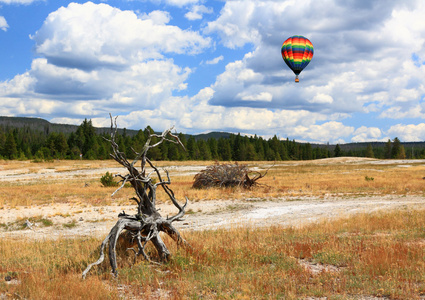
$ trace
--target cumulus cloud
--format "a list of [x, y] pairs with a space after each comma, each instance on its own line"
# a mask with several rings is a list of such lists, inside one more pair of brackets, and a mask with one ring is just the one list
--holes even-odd
[[[0, 82], [1, 113], [9, 115], [24, 114], [55, 114], [57, 120], [76, 123], [89, 116], [95, 125], [108, 125], [108, 112], [122, 114], [122, 126], [140, 128], [149, 125], [160, 129], [173, 124], [180, 130], [190, 133], [212, 130], [220, 130], [286, 137], [307, 141], [326, 142], [383, 140], [392, 135], [404, 140], [423, 138], [420, 132], [425, 113], [425, 22], [425, 2], [420, 0], [356, 1], [328, 1], [326, 6], [317, 1], [301, 0], [269, 1], [249, 0], [225, 1], [216, 19], [210, 22], [200, 22], [202, 30], [183, 29], [171, 24], [173, 13], [160, 10], [139, 14], [114, 8], [107, 4], [72, 3], [50, 14], [40, 29], [32, 36], [37, 56], [33, 61], [31, 69], [7, 82]], [[300, 83], [294, 84], [294, 75], [283, 61], [279, 52], [283, 41], [293, 34], [303, 34], [311, 40], [315, 49], [313, 60], [300, 75]], [[199, 69], [224, 61], [225, 52], [227, 64], [224, 70], [207, 86], [201, 86], [199, 92], [184, 93], [190, 83], [190, 77], [196, 70], [178, 64], [177, 57], [198, 55], [207, 49], [218, 52], [215, 58], [201, 63]], [[149, 0], [155, 4], [162, 3], [186, 11], [187, 20], [198, 20], [213, 12], [203, 0]], [[378, 116], [384, 125], [366, 127], [362, 121], [350, 121], [350, 127], [345, 121], [354, 115], [366, 118]], [[420, 124], [393, 125], [401, 119], [419, 120]]]
[[67, 7], [62, 7], [48, 16], [43, 25], [32, 38], [36, 43], [35, 48], [38, 54], [43, 55], [52, 65], [89, 70], [101, 68], [120, 69], [127, 67], [136, 62], [151, 59], [161, 59], [165, 53], [194, 54], [199, 52], [210, 45], [210, 40], [193, 31], [183, 30], [175, 26], [166, 25], [169, 21], [169, 15], [165, 12], [155, 11], [140, 18], [132, 11], [122, 11], [105, 4], [96, 4], [89, 2], [83, 4], [72, 3]]
[[[424, 118], [422, 100], [425, 94], [425, 65], [420, 62], [425, 60], [425, 24], [422, 20], [425, 13], [425, 4], [421, 1], [412, 0], [401, 3], [396, 1], [350, 2], [331, 1], [325, 8], [319, 3], [305, 0], [295, 1], [230, 1], [225, 4], [220, 15], [215, 21], [209, 22], [205, 29], [206, 33], [218, 35], [223, 45], [234, 50], [251, 44], [254, 50], [246, 54], [242, 60], [230, 63], [212, 86], [214, 94], [209, 103], [229, 107], [259, 107], [272, 110], [280, 109], [305, 110], [312, 113], [317, 112], [329, 116], [335, 114], [348, 116], [354, 113], [378, 113], [381, 118]], [[294, 34], [306, 35], [312, 42], [315, 48], [313, 60], [301, 74], [301, 82], [295, 86], [293, 82], [293, 75], [283, 62], [278, 51], [284, 39]], [[382, 137], [375, 128], [369, 128], [366, 133], [360, 124], [358, 132], [353, 127], [330, 122], [324, 124], [344, 126], [342, 131], [332, 132], [337, 136], [354, 141], [368, 140]], [[325, 126], [298, 127], [299, 136], [312, 138], [319, 127], [323, 132], [332, 133]], [[270, 101], [258, 101], [260, 93], [271, 95]]]
[[264, 2], [244, 1], [231, 1], [226, 3], [217, 21], [209, 22], [205, 30], [208, 33], [217, 32], [221, 38], [224, 45], [230, 48], [242, 47], [245, 43], [258, 43], [261, 39], [259, 31], [251, 22], [253, 17], [255, 17], [255, 11], [258, 6], [264, 6]]
[[4, 31], [7, 31], [8, 27], [9, 27], [7, 22], [5, 18], [2, 16], [0, 16], [0, 29]]
[[188, 20], [198, 20], [202, 19], [204, 13], [205, 14], [209, 14], [213, 13], [213, 9], [211, 7], [207, 7], [203, 5], [194, 5], [190, 8], [192, 9], [186, 13], [185, 16]]
[[[173, 92], [186, 89], [188, 77], [192, 71], [188, 68], [176, 65], [172, 59], [166, 57], [167, 53], [182, 54], [194, 54], [210, 46], [210, 39], [202, 37], [199, 33], [169, 25], [170, 16], [167, 12], [155, 11], [138, 17], [133, 11], [122, 11], [105, 4], [96, 4], [89, 2], [83, 4], [72, 3], [67, 7], [62, 7], [48, 16], [43, 25], [32, 37], [35, 42], [35, 50], [40, 57], [33, 60], [30, 70], [24, 74], [15, 76], [12, 80], [0, 83], [0, 95], [1, 99], [16, 98], [19, 105], [5, 109], [7, 114], [25, 114], [42, 116], [48, 114], [60, 114], [64, 120], [79, 118], [103, 116], [109, 112], [142, 110], [155, 108], [163, 101], [171, 97]], [[29, 108], [25, 110], [19, 109], [20, 105]]]
[[407, 107], [407, 109], [403, 109], [403, 107], [399, 106], [394, 106], [387, 109], [380, 114], [381, 119], [382, 118], [396, 119], [413, 118], [420, 118], [424, 119], [425, 117], [424, 109], [423, 105], [419, 104], [413, 107]]
[[386, 141], [389, 139], [386, 137], [382, 137], [382, 133], [380, 129], [376, 127], [370, 127], [362, 126], [360, 127], [354, 131], [353, 136], [351, 140], [352, 142], [356, 142], [379, 141]]
[[351, 135], [354, 131], [354, 128], [350, 126], [346, 126], [340, 122], [331, 121], [320, 125], [302, 126], [302, 125], [295, 127], [295, 131], [299, 137], [301, 136], [311, 141], [323, 143], [323, 142], [328, 141], [334, 143], [338, 143], [340, 138], [341, 139]]
[[405, 141], [413, 141], [411, 142], [420, 141], [424, 141], [425, 139], [425, 124], [423, 123], [422, 123], [414, 125], [414, 124], [403, 125], [405, 124], [399, 124], [389, 127], [391, 128], [387, 131], [389, 135], [395, 137], [403, 137], [404, 142]]

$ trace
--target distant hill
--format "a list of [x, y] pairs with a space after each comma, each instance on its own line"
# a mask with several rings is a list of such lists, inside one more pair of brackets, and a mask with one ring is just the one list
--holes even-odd
[[[69, 134], [76, 131], [79, 126], [75, 125], [50, 123], [49, 121], [39, 118], [15, 117], [10, 117], [0, 116], [0, 126], [14, 128], [29, 127], [36, 130], [41, 131], [47, 134], [51, 132], [61, 132], [65, 134]], [[346, 151], [355, 151], [359, 149], [365, 149], [369, 143], [374, 149], [385, 147], [386, 142], [364, 142], [362, 143], [352, 143], [340, 144], [341, 150]], [[212, 138], [216, 139], [223, 138], [228, 138], [233, 134], [226, 132], [209, 132], [211, 133], [206, 133], [194, 135], [195, 140], [207, 139]], [[425, 142], [401, 142], [407, 152], [413, 148], [419, 149], [420, 148], [425, 148]], [[334, 144], [312, 144], [313, 148], [320, 147], [318, 148], [333, 150], [336, 145]], [[99, 128], [95, 128], [97, 134], [110, 133], [110, 127], [101, 127]], [[126, 135], [133, 136], [137, 134], [138, 130], [126, 129]], [[124, 129], [121, 128], [117, 130], [121, 135]], [[192, 135], [186, 134], [184, 135], [188, 138]]]
[[30, 127], [31, 129], [41, 131], [46, 133], [53, 132], [58, 132], [69, 133], [77, 131], [78, 126], [65, 124], [55, 124], [51, 123], [46, 120], [39, 118], [15, 117], [8, 117], [0, 116], [0, 126], [8, 128], [17, 128]]
[[209, 133], [193, 135], [196, 141], [197, 140], [202, 139], [206, 140], [210, 138], [218, 139], [223, 138], [229, 138], [231, 134], [232, 133], [222, 132], [211, 132]]
[[[61, 132], [65, 134], [69, 134], [76, 131], [79, 127], [78, 125], [62, 124], [51, 123], [48, 121], [40, 118], [20, 117], [10, 117], [0, 116], [0, 126], [7, 128], [17, 128], [30, 127], [31, 129], [43, 132], [47, 134], [51, 132]], [[193, 135], [196, 140], [213, 138], [218, 139], [222, 137], [225, 138], [229, 138], [231, 134], [226, 132], [212, 132], [203, 134]], [[97, 134], [110, 133], [110, 127], [95, 127], [95, 129]], [[126, 129], [126, 134], [130, 136], [136, 135], [139, 130]], [[119, 127], [118, 131], [121, 135], [125, 129]], [[185, 134], [187, 138], [192, 135]]]
[[[373, 149], [380, 148], [384, 148], [386, 143], [387, 142], [378, 142], [374, 141], [376, 142], [368, 142], [352, 143], [340, 144], [340, 146], [341, 150], [346, 151], [362, 149], [366, 149], [366, 148], [369, 144], [371, 145]], [[425, 141], [420, 141], [422, 142], [401, 142], [401, 144], [405, 148], [406, 152], [413, 147], [413, 148], [417, 149], [421, 148], [425, 148]], [[336, 144], [313, 144], [312, 147], [328, 148], [332, 150], [335, 148]]]

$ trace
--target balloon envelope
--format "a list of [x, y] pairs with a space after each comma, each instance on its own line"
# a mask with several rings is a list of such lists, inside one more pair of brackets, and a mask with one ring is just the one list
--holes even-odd
[[298, 82], [298, 76], [304, 68], [308, 65], [311, 60], [313, 56], [314, 50], [312, 43], [306, 38], [303, 36], [297, 35], [289, 38], [283, 43], [281, 50], [282, 57], [285, 62], [291, 70], [295, 73], [296, 77], [296, 82]]

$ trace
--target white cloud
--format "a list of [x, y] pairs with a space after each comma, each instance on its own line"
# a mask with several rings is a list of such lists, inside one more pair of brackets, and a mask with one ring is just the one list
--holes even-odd
[[206, 61], [205, 63], [211, 65], [216, 64], [223, 60], [224, 58], [224, 56], [222, 55], [219, 56], [211, 60]]
[[154, 11], [153, 11], [148, 14], [144, 13], [146, 14], [141, 15], [141, 19], [144, 20], [149, 20], [154, 24], [158, 25], [162, 25], [166, 24], [170, 22], [171, 17], [169, 13], [165, 11], [156, 10]]
[[164, 0], [164, 2], [170, 5], [176, 6], [180, 7], [192, 4], [196, 4], [199, 3], [200, 0]]
[[257, 94], [248, 94], [243, 92], [238, 94], [237, 93], [236, 97], [239, 98], [244, 101], [260, 101], [271, 102], [273, 98], [273, 95], [267, 92], [261, 92]]
[[[36, 43], [37, 54], [43, 57], [34, 59], [30, 70], [24, 74], [15, 76], [12, 80], [0, 83], [0, 99], [14, 98], [16, 106], [8, 108], [8, 114], [28, 114], [41, 116], [52, 115], [59, 115], [63, 118], [74, 119], [95, 118], [119, 111], [141, 111], [153, 109], [172, 96], [173, 91], [180, 91], [187, 88], [187, 80], [192, 70], [176, 65], [172, 59], [165, 57], [167, 53], [188, 54], [197, 53], [210, 45], [210, 40], [191, 30], [183, 30], [175, 26], [167, 25], [171, 18], [167, 12], [154, 11], [139, 18], [134, 12], [120, 10], [105, 4], [95, 4], [88, 2], [84, 4], [71, 3], [68, 7], [62, 7], [48, 16], [43, 25], [32, 38]], [[52, 100], [55, 105], [47, 106]], [[22, 106], [28, 108], [23, 111]]]
[[[240, 47], [247, 43], [257, 43], [261, 38], [257, 28], [250, 23], [251, 19], [255, 12], [257, 5], [252, 1], [228, 1], [222, 9], [220, 17], [215, 21], [209, 22], [205, 30], [206, 33], [211, 33], [215, 32], [219, 34], [225, 46], [232, 48]], [[259, 1], [259, 5], [265, 4]]]
[[311, 141], [322, 143], [331, 142], [331, 143], [340, 142], [341, 138], [345, 138], [349, 136], [354, 132], [354, 128], [350, 126], [346, 126], [340, 122], [331, 121], [320, 125], [312, 125], [307, 127], [301, 125], [294, 128], [297, 136], [301, 136]]
[[[232, 0], [219, 5], [222, 9], [214, 21], [207, 23], [201, 22], [202, 34], [191, 28], [185, 30], [169, 23], [178, 24], [172, 8], [169, 12], [158, 10], [140, 15], [103, 4], [86, 3], [82, 4], [72, 3], [50, 14], [42, 26], [33, 36], [37, 57], [28, 71], [6, 82], [0, 82], [1, 114], [50, 114], [61, 120], [72, 122], [90, 117], [98, 124], [109, 124], [108, 112], [122, 114], [123, 126], [142, 128], [148, 124], [161, 130], [167, 124], [176, 125], [179, 130], [190, 132], [222, 130], [268, 134], [318, 142], [369, 141], [397, 133], [400, 139], [421, 137], [419, 125], [406, 125], [388, 128], [393, 120], [404, 118], [425, 118], [425, 35], [425, 2], [418, 0], [395, 1], [342, 1], [329, 0], [324, 7], [322, 2], [306, 0], [269, 1], [257, 0]], [[193, 92], [190, 75], [196, 71], [177, 64], [183, 56], [200, 54], [208, 47], [213, 47], [217, 57], [201, 64], [200, 69], [224, 60], [222, 46], [236, 50], [225, 50], [226, 60], [236, 56], [215, 79], [211, 85], [203, 88], [194, 96], [181, 93], [186, 89]], [[310, 38], [316, 48], [313, 60], [300, 75], [300, 83], [294, 84], [294, 75], [284, 63], [279, 52], [282, 42], [292, 34], [301, 34]], [[202, 0], [150, 0], [154, 3], [178, 7], [187, 12], [185, 17], [190, 20], [200, 20], [205, 14], [214, 12]], [[349, 127], [344, 122], [348, 117], [359, 115], [369, 118], [371, 112], [385, 125], [363, 126], [364, 122], [352, 120]]]
[[48, 16], [43, 25], [36, 33], [33, 38], [36, 43], [36, 53], [45, 56], [52, 64], [85, 69], [104, 67], [111, 68], [122, 68], [138, 61], [150, 59], [161, 59], [164, 53], [192, 54], [197, 53], [210, 45], [210, 40], [193, 31], [181, 29], [175, 26], [167, 25], [169, 18], [168, 13], [159, 11], [152, 12], [148, 15], [143, 15], [140, 19], [133, 11], [122, 11], [105, 4], [96, 4], [89, 2], [83, 4], [70, 3], [68, 7], [62, 7]]
[[[342, 2], [330, 1], [325, 8], [318, 3], [307, 0], [294, 1], [232, 1], [226, 2], [218, 18], [207, 25], [204, 32], [218, 35], [223, 45], [229, 48], [237, 48], [250, 44], [255, 49], [246, 55], [242, 60], [230, 63], [212, 86], [215, 94], [210, 101], [210, 105], [223, 105], [227, 107], [258, 107], [275, 110], [280, 109], [303, 110], [313, 113], [318, 112], [328, 120], [327, 126], [337, 124], [344, 126], [342, 122], [332, 123], [331, 115], [339, 115], [345, 118], [354, 112], [377, 113], [382, 118], [425, 118], [422, 101], [425, 95], [425, 66], [417, 62], [425, 61], [425, 24], [422, 19], [425, 12], [425, 2], [413, 0], [402, 3], [395, 1], [385, 2]], [[301, 74], [299, 84], [293, 84], [294, 75], [283, 62], [279, 52], [282, 41], [293, 34], [302, 34], [310, 38], [315, 48], [313, 60]], [[369, 128], [367, 132], [355, 132], [354, 127], [345, 126], [341, 132], [334, 131], [335, 137], [342, 137], [357, 141], [382, 137], [382, 128]], [[307, 126], [298, 126], [296, 135], [311, 138], [315, 136], [311, 131], [318, 132], [317, 127]], [[245, 101], [251, 100], [261, 93], [272, 95], [271, 101]], [[324, 135], [329, 136], [330, 129], [320, 124], [319, 129], [325, 131]], [[411, 60], [414, 52], [417, 61]]]
[[191, 10], [185, 14], [185, 17], [189, 20], [198, 20], [202, 19], [204, 13], [205, 14], [209, 14], [213, 13], [213, 9], [209, 7], [207, 7], [203, 5], [193, 5], [191, 8]]
[[30, 76], [29, 72], [19, 75], [17, 75], [11, 80], [3, 82], [0, 82], [0, 97], [3, 95], [13, 96], [24, 95], [26, 94], [33, 89], [35, 83], [35, 79]]
[[393, 137], [397, 137], [401, 140], [405, 142], [412, 141], [410, 142], [419, 141], [424, 141], [425, 139], [425, 126], [424, 122], [419, 124], [408, 124], [410, 125], [398, 124], [393, 126], [388, 130], [388, 134]]
[[[63, 124], [80, 125], [85, 120], [83, 119], [77, 119], [65, 117], [56, 117], [58, 118], [53, 118], [49, 121], [52, 123], [59, 124]], [[106, 127], [110, 126], [110, 123], [103, 126], [103, 125], [96, 124], [96, 126], [94, 123], [92, 118], [92, 120], [93, 126], [98, 127]]]
[[351, 142], [355, 142], [355, 143], [359, 142], [376, 141], [385, 141], [389, 139], [384, 137], [382, 137], [382, 133], [380, 129], [376, 127], [371, 127], [361, 126], [360, 128], [356, 129], [351, 140]]
[[324, 94], [322, 93], [318, 93], [318, 94], [314, 96], [312, 100], [309, 102], [316, 103], [327, 104], [331, 104], [333, 102], [333, 98], [329, 95]]
[[380, 115], [381, 118], [395, 119], [414, 118], [424, 118], [425, 120], [425, 112], [424, 107], [418, 104], [419, 105], [417, 105], [413, 107], [408, 107], [405, 111], [402, 107], [398, 106], [394, 106], [387, 109], [383, 111]]
[[4, 31], [7, 31], [8, 27], [9, 28], [8, 24], [6, 20], [3, 16], [0, 16], [0, 29]]

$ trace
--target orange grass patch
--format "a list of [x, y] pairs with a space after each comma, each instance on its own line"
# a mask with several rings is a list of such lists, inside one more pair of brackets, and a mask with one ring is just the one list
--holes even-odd
[[[299, 228], [272, 227], [257, 229], [236, 228], [227, 230], [184, 232], [184, 237], [192, 246], [190, 250], [178, 249], [168, 238], [164, 238], [174, 256], [169, 263], [159, 267], [147, 264], [140, 259], [132, 268], [128, 263], [122, 263], [117, 281], [111, 277], [107, 262], [93, 270], [84, 282], [79, 277], [82, 271], [93, 258], [98, 256], [97, 251], [92, 252], [100, 241], [95, 239], [59, 239], [55, 241], [30, 241], [0, 240], [0, 256], [2, 260], [0, 268], [0, 278], [10, 275], [16, 280], [16, 284], [10, 284], [0, 281], [0, 294], [13, 295], [17, 298], [38, 299], [114, 299], [118, 297], [149, 299], [195, 299], [199, 298], [212, 299], [298, 299], [308, 297], [327, 297], [331, 299], [340, 299], [383, 296], [393, 299], [419, 299], [425, 295], [425, 211], [412, 211], [406, 210], [386, 213], [364, 214], [333, 221], [326, 221]], [[315, 272], [305, 266], [307, 261], [312, 266], [316, 265], [319, 271]]]
[[[386, 160], [384, 165], [378, 161], [362, 159], [349, 161], [338, 159], [331, 160], [324, 160], [293, 162], [276, 162], [263, 179], [259, 180], [260, 185], [248, 190], [243, 190], [239, 188], [222, 188], [196, 189], [192, 188], [193, 178], [196, 173], [191, 167], [198, 170], [200, 166], [206, 166], [214, 162], [158, 162], [158, 166], [169, 170], [172, 182], [170, 186], [175, 193], [176, 197], [182, 201], [187, 197], [192, 201], [197, 201], [213, 199], [226, 199], [257, 198], [266, 199], [289, 196], [308, 196], [345, 195], [351, 196], [396, 194], [400, 195], [411, 194], [424, 195], [424, 185], [425, 165], [411, 160], [407, 165], [401, 165], [396, 161]], [[100, 182], [102, 173], [98, 177], [77, 175], [71, 178], [64, 178], [29, 180], [3, 181], [0, 186], [0, 209], [5, 206], [11, 207], [47, 204], [57, 202], [78, 202], [90, 205], [104, 205], [112, 202], [119, 203], [131, 203], [127, 200], [134, 196], [133, 189], [125, 188], [118, 192], [114, 198], [109, 197], [116, 188], [104, 188]], [[49, 163], [37, 163], [14, 161], [1, 161], [0, 171], [13, 171], [26, 173], [30, 172], [36, 173], [43, 169], [50, 168], [56, 172], [60, 172], [86, 169], [114, 168], [119, 167], [115, 161], [56, 161]], [[274, 164], [271, 162], [244, 162], [252, 169], [264, 171]], [[159, 188], [158, 201], [167, 200], [167, 196]]]

